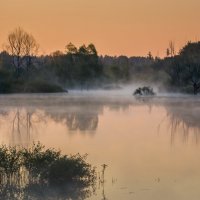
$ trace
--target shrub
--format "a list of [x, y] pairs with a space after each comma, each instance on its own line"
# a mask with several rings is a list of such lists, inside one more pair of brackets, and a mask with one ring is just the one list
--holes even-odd
[[70, 157], [65, 156], [61, 157], [55, 162], [51, 165], [49, 170], [48, 179], [49, 183], [55, 185], [67, 183], [72, 182], [77, 182], [78, 180], [78, 183], [84, 185], [88, 185], [94, 181], [95, 177], [95, 172], [93, 168], [87, 163], [85, 161], [86, 156], [82, 156], [78, 154], [74, 156], [68, 156]]
[[86, 156], [82, 156], [78, 154], [73, 156], [61, 155], [60, 151], [56, 151], [55, 149], [45, 149], [45, 147], [39, 143], [34, 145], [30, 148], [26, 149], [26, 148], [19, 149], [18, 147], [8, 147], [4, 146], [0, 147], [0, 176], [6, 178], [6, 183], [10, 183], [13, 181], [13, 177], [15, 177], [14, 183], [19, 182], [23, 178], [20, 172], [20, 170], [24, 169], [29, 183], [43, 183], [57, 185], [62, 185], [70, 183], [81, 185], [86, 187], [94, 183], [96, 176], [94, 168], [90, 167], [92, 166], [86, 162]]
[[145, 86], [141, 88], [140, 87], [135, 90], [133, 94], [135, 96], [154, 96], [155, 95], [155, 91], [154, 93], [153, 88], [147, 87]]

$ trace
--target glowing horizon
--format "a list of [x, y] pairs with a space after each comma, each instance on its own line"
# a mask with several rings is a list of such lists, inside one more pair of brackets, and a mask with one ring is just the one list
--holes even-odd
[[176, 45], [176, 50], [178, 50], [188, 41], [198, 40], [200, 35], [200, 29], [197, 19], [200, 19], [200, 14], [198, 10], [200, 6], [200, 1], [196, 0], [169, 0], [165, 2], [158, 0], [103, 0], [99, 1], [85, 0], [28, 0], [2, 0], [0, 3], [1, 12], [0, 13], [0, 23], [1, 27], [0, 36], [0, 41], [1, 49], [6, 40], [8, 33], [17, 27], [21, 27], [28, 32], [32, 33], [40, 45], [40, 54], [48, 54], [57, 50], [64, 51], [65, 45], [71, 42], [77, 46], [84, 44], [94, 43], [100, 55], [116, 55], [139, 56], [146, 56], [150, 50], [154, 56], [164, 56], [170, 40], [174, 41]]

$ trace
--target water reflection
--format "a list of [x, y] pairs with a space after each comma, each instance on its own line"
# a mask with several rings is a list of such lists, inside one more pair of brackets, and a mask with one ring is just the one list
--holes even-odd
[[9, 145], [18, 145], [29, 146], [35, 140], [37, 140], [37, 136], [40, 131], [42, 125], [48, 124], [51, 119], [56, 123], [61, 123], [65, 125], [68, 129], [68, 130], [76, 132], [78, 130], [82, 132], [86, 131], [91, 134], [95, 133], [96, 129], [97, 129], [99, 120], [98, 119], [98, 114], [92, 113], [85, 113], [65, 111], [60, 113], [55, 108], [54, 112], [49, 112], [48, 109], [40, 108], [39, 109], [35, 108], [35, 109], [28, 107], [24, 107], [20, 108], [15, 108], [9, 109], [5, 111], [0, 112], [0, 126], [6, 125], [6, 132], [8, 132], [9, 137]]
[[9, 141], [11, 145], [15, 145], [22, 144], [27, 146], [37, 139], [37, 136], [40, 131], [42, 125], [48, 124], [51, 119], [56, 123], [62, 123], [70, 131], [67, 133], [76, 133], [78, 130], [81, 133], [93, 134], [97, 131], [99, 123], [99, 115], [102, 115], [105, 108], [109, 108], [110, 111], [124, 112], [128, 112], [130, 108], [133, 108], [137, 106], [147, 106], [149, 114], [154, 107], [164, 107], [166, 111], [166, 116], [158, 124], [159, 129], [163, 122], [168, 121], [171, 137], [171, 143], [173, 144], [176, 138], [181, 136], [183, 141], [185, 142], [189, 139], [189, 134], [193, 134], [197, 144], [200, 136], [200, 100], [190, 98], [185, 100], [177, 98], [140, 98], [124, 100], [108, 99], [73, 98], [66, 99], [55, 97], [47, 102], [46, 96], [40, 97], [39, 99], [24, 97], [23, 96], [19, 99], [8, 97], [5, 102], [0, 99], [0, 126], [7, 125], [5, 132], [8, 132], [10, 137]]
[[100, 182], [100, 184], [102, 188], [102, 200], [108, 200], [105, 193], [105, 171], [108, 166], [105, 164], [103, 164], [102, 167], [102, 172]]
[[178, 135], [179, 139], [181, 137], [183, 142], [188, 142], [190, 135], [192, 135], [194, 140], [195, 140], [196, 144], [198, 144], [200, 137], [200, 117], [199, 119], [200, 114], [200, 110], [198, 106], [199, 105], [192, 105], [194, 106], [188, 105], [188, 102], [184, 102], [182, 103], [175, 103], [175, 105], [166, 105], [166, 107], [169, 123], [170, 121], [171, 137], [171, 142], [173, 145]]
[[76, 185], [74, 186], [52, 187], [46, 185], [38, 184], [30, 184], [25, 187], [20, 187], [15, 185], [11, 185], [7, 184], [8, 185], [1, 185], [0, 190], [0, 199], [5, 200], [19, 200], [30, 199], [28, 200], [42, 199], [46, 200], [53, 199], [51, 200], [56, 199], [63, 200], [70, 199], [72, 200], [83, 199], [83, 200], [88, 198], [93, 194], [93, 190], [91, 188], [87, 189], [89, 188], [80, 187]]
[[82, 99], [65, 99], [65, 100], [57, 98], [51, 102], [51, 99], [47, 101], [46, 97], [40, 97], [39, 100], [26, 96], [18, 98], [8, 96], [5, 101], [0, 100], [0, 126], [6, 126], [4, 130], [9, 136], [8, 140], [10, 145], [19, 145], [28, 146], [33, 143], [33, 141], [38, 139], [38, 133], [40, 133], [42, 128], [45, 124], [49, 124], [51, 120], [56, 123], [64, 125], [69, 130], [68, 134], [77, 133], [78, 130], [83, 134], [94, 134], [98, 128], [99, 120], [99, 115], [101, 115], [105, 106], [108, 106], [110, 110], [117, 111], [125, 111], [129, 109], [130, 103], [122, 103], [113, 101], [111, 102], [89, 100], [84, 98]]
[[160, 98], [150, 97], [148, 98], [136, 98], [136, 101], [142, 105], [147, 106], [150, 112], [152, 111], [153, 107], [164, 107], [166, 111], [166, 113], [165, 117], [161, 119], [161, 120], [158, 124], [158, 133], [164, 121], [168, 123], [169, 131], [171, 135], [171, 144], [175, 144], [174, 143], [177, 137], [181, 137], [183, 142], [187, 142], [189, 138], [190, 134], [194, 136], [195, 142], [198, 143], [200, 136], [200, 100], [196, 98], [189, 97], [185, 99], [181, 98]]
[[[182, 187], [199, 185], [199, 163], [196, 158], [199, 156], [197, 149], [198, 145], [189, 145], [189, 151], [186, 147], [185, 143], [192, 141], [199, 142], [200, 130], [200, 100], [191, 98], [184, 99], [180, 98], [142, 98], [138, 99], [132, 98], [121, 98], [115, 97], [111, 98], [79, 97], [63, 97], [62, 95], [48, 96], [25, 96], [0, 98], [0, 136], [1, 142], [7, 142], [12, 145], [21, 144], [28, 146], [34, 141], [40, 141], [49, 147], [57, 147], [66, 153], [88, 153], [90, 161], [96, 166], [102, 169], [101, 163], [107, 163], [109, 167], [106, 172], [107, 183], [100, 181], [99, 190], [97, 190], [97, 196], [93, 196], [91, 191], [86, 192], [77, 188], [68, 193], [67, 190], [60, 190], [48, 188], [42, 189], [34, 184], [32, 188], [13, 188], [13, 192], [8, 186], [1, 188], [1, 194], [0, 198], [9, 199], [8, 195], [12, 196], [14, 192], [16, 195], [21, 196], [25, 199], [38, 198], [47, 199], [53, 197], [56, 199], [83, 199], [88, 198], [93, 200], [100, 199], [115, 199], [119, 200], [123, 199], [132, 200], [131, 194], [137, 199], [159, 199], [168, 195], [174, 199], [185, 199], [181, 194], [186, 190], [179, 189]], [[177, 196], [169, 192], [171, 186], [180, 196]], [[118, 181], [114, 184], [115, 180], [111, 177], [116, 177]], [[159, 130], [159, 136], [157, 133], [157, 127]], [[81, 194], [78, 196], [72, 196], [76, 194]], [[173, 143], [173, 148], [169, 145]], [[127, 191], [122, 188], [128, 188]], [[145, 188], [152, 188], [149, 190], [143, 188]], [[194, 176], [190, 174], [192, 172]]]
[[20, 108], [16, 107], [18, 108], [7, 109], [9, 110], [0, 112], [0, 125], [6, 125], [6, 131], [8, 134], [10, 138], [9, 139], [9, 144], [12, 145], [20, 145], [27, 146], [35, 140], [37, 136], [38, 131], [40, 127], [40, 123], [47, 123], [46, 118], [46, 117], [43, 112], [36, 110], [37, 109]]
[[56, 121], [59, 122], [63, 121], [67, 124], [66, 125], [70, 131], [78, 131], [76, 130], [85, 131], [94, 131], [97, 129], [98, 125], [98, 114], [86, 113], [63, 113], [60, 115], [59, 113], [55, 114], [56, 113], [50, 113], [46, 112], [46, 114]]
[[98, 116], [96, 115], [89, 115], [87, 116], [83, 114], [84, 115], [81, 115], [77, 116], [76, 114], [72, 114], [67, 117], [67, 125], [70, 130], [79, 130], [83, 131], [87, 130], [92, 131], [93, 129], [93, 131], [97, 129], [98, 123]]

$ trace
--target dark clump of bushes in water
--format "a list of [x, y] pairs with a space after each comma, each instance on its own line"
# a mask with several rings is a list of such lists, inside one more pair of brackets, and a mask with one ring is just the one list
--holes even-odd
[[38, 74], [38, 77], [34, 77], [37, 75], [32, 75], [29, 73], [21, 74], [21, 76], [20, 77], [16, 77], [16, 75], [14, 72], [10, 72], [5, 70], [0, 69], [0, 94], [19, 93], [49, 93], [66, 92], [61, 85], [61, 84], [53, 80], [49, 77], [45, 78]]
[[140, 88], [142, 87], [137, 88], [134, 92], [133, 95], [136, 96], [154, 96], [155, 95], [155, 91], [154, 93], [153, 88], [145, 86], [144, 87]]
[[82, 156], [78, 154], [69, 156], [60, 154], [62, 153], [54, 149], [45, 149], [45, 147], [39, 143], [33, 144], [33, 146], [29, 148], [25, 148], [1, 146], [0, 149], [0, 199], [18, 199], [16, 198], [10, 198], [11, 196], [15, 196], [19, 194], [23, 195], [25, 199], [32, 199], [32, 196], [36, 196], [39, 195], [43, 200], [49, 196], [53, 197], [54, 195], [59, 196], [61, 195], [65, 199], [78, 199], [83, 197], [87, 197], [94, 188], [96, 180], [96, 174], [95, 169], [91, 165], [86, 162], [86, 155]]
[[25, 88], [25, 92], [32, 93], [49, 93], [64, 92], [63, 88], [60, 86], [56, 84], [50, 83], [49, 82], [40, 80], [41, 81], [33, 81], [27, 84], [27, 86]]
[[53, 93], [62, 92], [66, 92], [61, 86], [56, 84], [41, 80], [37, 80], [28, 82], [24, 82], [23, 80], [15, 80], [13, 81], [1, 81], [0, 84], [0, 93], [5, 93], [3, 94], [10, 93]]

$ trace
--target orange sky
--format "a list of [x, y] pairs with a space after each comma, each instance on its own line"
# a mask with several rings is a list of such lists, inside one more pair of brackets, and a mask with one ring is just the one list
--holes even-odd
[[40, 44], [40, 53], [49, 53], [58, 50], [64, 51], [64, 48], [67, 43], [71, 42], [78, 46], [85, 42], [87, 44], [93, 42], [96, 46], [99, 54], [120, 55], [147, 55], [148, 51], [152, 51], [153, 55], [163, 56], [170, 40], [175, 41], [177, 49], [181, 47], [187, 40], [196, 40], [200, 39], [200, 14], [199, 10], [200, 6], [200, 0], [0, 0], [0, 46], [4, 43], [9, 32], [16, 27], [21, 26], [27, 31], [32, 33]]

